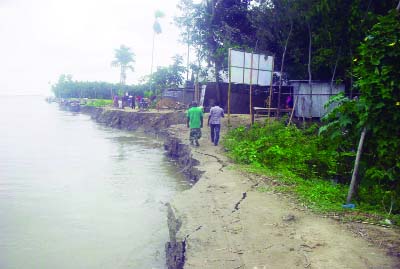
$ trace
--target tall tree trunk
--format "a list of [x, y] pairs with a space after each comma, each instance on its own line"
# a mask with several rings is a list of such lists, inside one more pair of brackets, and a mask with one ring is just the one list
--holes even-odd
[[[199, 56], [197, 58], [198, 64], [198, 68], [196, 72], [196, 77], [197, 91], [198, 89], [197, 93], [196, 100], [198, 102], [200, 102], [200, 98], [201, 94], [200, 89], [199, 79], [201, 67], [201, 60]], [[204, 99], [203, 101], [203, 107], [204, 105]]]
[[217, 63], [215, 63], [215, 73], [216, 85], [215, 83], [216, 87], [217, 101], [219, 103], [221, 103], [221, 92], [220, 85], [219, 80], [220, 82], [219, 74], [219, 70], [220, 70]]
[[151, 94], [152, 92], [152, 81], [153, 67], [154, 53], [155, 39], [155, 35], [156, 35], [155, 31], [153, 31], [152, 46], [152, 50], [151, 65], [150, 80], [150, 84], [149, 86]]
[[[220, 67], [218, 61], [216, 54], [216, 48], [219, 46], [215, 45], [214, 44], [213, 54], [213, 58], [215, 58], [211, 60], [214, 62], [215, 73], [216, 85], [217, 102], [220, 103], [221, 101], [221, 91], [219, 81], [220, 81], [219, 76]], [[218, 0], [209, 0], [211, 3], [212, 7], [211, 18], [210, 20], [211, 24], [214, 22], [215, 18], [215, 10], [218, 3]], [[211, 41], [214, 42], [216, 41]]]
[[353, 171], [352, 177], [350, 185], [346, 202], [348, 204], [350, 203], [354, 194], [355, 193], [356, 193], [358, 187], [358, 183], [357, 179], [358, 173], [359, 163], [362, 152], [362, 149], [366, 133], [366, 128], [364, 127], [363, 131], [362, 131], [358, 147], [357, 151], [356, 158]]
[[312, 117], [313, 99], [312, 80], [311, 67], [311, 63], [312, 45], [312, 35], [310, 23], [308, 23], [309, 40], [308, 57], [308, 69], [309, 81], [310, 99], [309, 114], [311, 122], [312, 121]]
[[333, 93], [333, 85], [336, 74], [336, 72], [337, 68], [340, 55], [341, 49], [341, 48], [340, 46], [339, 50], [335, 64], [333, 72], [331, 79], [330, 88], [330, 96], [328, 97], [331, 97]]
[[[183, 98], [183, 103], [185, 103], [186, 88], [188, 87], [189, 75], [189, 70], [190, 52], [190, 44], [189, 40], [190, 36], [189, 27], [187, 27], [187, 63], [186, 61], [187, 67], [186, 65], [187, 70], [186, 77], [186, 81], [183, 90], [183, 95], [182, 100]], [[195, 96], [194, 100], [197, 101]]]
[[282, 82], [282, 78], [284, 67], [285, 58], [288, 44], [293, 28], [293, 23], [291, 20], [290, 29], [287, 38], [285, 42], [284, 50], [282, 56], [281, 66], [280, 73], [279, 85], [278, 98], [277, 116], [279, 119], [280, 115], [281, 97]]
[[120, 84], [123, 85], [125, 84], [125, 66], [123, 65], [121, 65], [120, 80]]
[[353, 72], [354, 68], [353, 61], [353, 57], [351, 49], [349, 54], [350, 58], [350, 73], [351, 71], [350, 76], [350, 99], [354, 98], [353, 97], [353, 87], [354, 83], [353, 76], [354, 78]]

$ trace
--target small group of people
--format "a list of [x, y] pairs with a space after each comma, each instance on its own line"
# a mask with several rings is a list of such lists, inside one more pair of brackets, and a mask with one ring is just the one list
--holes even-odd
[[[201, 130], [203, 127], [203, 108], [198, 106], [197, 102], [193, 101], [190, 108], [187, 112], [187, 126], [190, 130], [189, 140], [191, 145], [199, 146], [199, 140], [202, 135]], [[207, 124], [210, 128], [210, 135], [211, 141], [216, 147], [219, 143], [221, 124], [221, 120], [224, 116], [224, 112], [217, 102], [215, 105], [211, 107], [210, 112], [208, 119]]]
[[133, 109], [135, 109], [135, 97], [130, 95], [127, 92], [124, 96], [120, 97], [117, 95], [116, 94], [113, 98], [113, 106], [117, 108], [123, 109], [126, 107], [130, 107]]
[[123, 108], [128, 107], [129, 107], [136, 110], [136, 106], [140, 109], [148, 109], [150, 106], [151, 102], [153, 102], [156, 100], [156, 96], [152, 96], [151, 98], [145, 98], [139, 95], [138, 96], [134, 96], [130, 95], [126, 92], [125, 95], [121, 97], [117, 95], [114, 96], [113, 100], [113, 104], [115, 108], [125, 109]]

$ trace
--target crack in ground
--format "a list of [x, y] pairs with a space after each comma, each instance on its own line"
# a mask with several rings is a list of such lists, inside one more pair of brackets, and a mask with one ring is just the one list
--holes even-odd
[[194, 233], [198, 231], [202, 228], [201, 224], [200, 226], [196, 228], [193, 232], [190, 233], [185, 236], [183, 241], [182, 242], [182, 259], [181, 263], [178, 264], [176, 269], [183, 269], [185, 263], [186, 257], [186, 243], [188, 238]]
[[214, 155], [200, 152], [199, 151], [195, 151], [196, 153], [211, 157], [215, 158], [217, 161], [221, 166], [221, 168], [219, 168], [219, 171], [223, 172], [223, 168], [227, 166], [227, 164], [222, 160], [218, 157]]
[[190, 233], [185, 236], [185, 242], [186, 240], [187, 239], [194, 233], [198, 231], [202, 228], [202, 225], [200, 225], [200, 226], [196, 228], [193, 232]]
[[238, 210], [239, 210], [239, 206], [242, 201], [247, 197], [247, 193], [245, 191], [242, 195], [242, 197], [235, 205], [234, 210], [232, 210], [232, 214], [233, 213]]

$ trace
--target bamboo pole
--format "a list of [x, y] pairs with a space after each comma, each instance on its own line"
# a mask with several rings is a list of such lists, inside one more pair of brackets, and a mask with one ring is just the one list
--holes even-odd
[[251, 53], [251, 57], [250, 72], [250, 86], [249, 93], [250, 103], [249, 101], [250, 109], [250, 124], [252, 124], [252, 119], [253, 113], [252, 108], [253, 110], [252, 105], [252, 81], [253, 65], [253, 53]]
[[298, 98], [298, 96], [296, 96], [293, 106], [290, 117], [288, 125], [292, 124], [291, 123], [294, 112], [294, 110], [297, 104]]
[[350, 185], [346, 202], [348, 205], [351, 201], [352, 197], [355, 192], [355, 191], [357, 188], [357, 183], [356, 185], [357, 180], [358, 170], [360, 158], [362, 153], [362, 149], [366, 133], [366, 129], [365, 126], [361, 134], [359, 143], [357, 151], [356, 158], [353, 171], [352, 177]]
[[272, 66], [271, 75], [270, 88], [270, 92], [268, 106], [268, 118], [267, 116], [268, 122], [270, 122], [270, 111], [272, 99], [273, 95], [272, 96], [273, 86], [273, 78], [274, 62], [274, 57], [272, 57]]
[[231, 49], [229, 48], [228, 62], [229, 70], [229, 77], [228, 94], [228, 125], [228, 129], [231, 125], [230, 124], [230, 107], [231, 91]]
[[152, 49], [151, 65], [150, 80], [150, 91], [152, 94], [152, 78], [153, 70], [154, 54], [155, 38], [155, 31], [153, 31]]

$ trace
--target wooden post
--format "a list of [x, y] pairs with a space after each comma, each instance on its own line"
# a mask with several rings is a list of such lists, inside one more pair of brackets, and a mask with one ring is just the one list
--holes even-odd
[[274, 58], [273, 58], [271, 74], [270, 91], [268, 106], [268, 122], [270, 122], [270, 111], [271, 105], [273, 94], [272, 95], [273, 87], [273, 78], [274, 62]]
[[253, 117], [253, 113], [252, 109], [253, 111], [252, 104], [252, 82], [253, 60], [253, 53], [251, 53], [251, 57], [250, 72], [250, 87], [249, 91], [250, 103], [249, 101], [250, 105], [250, 121], [252, 125]]
[[311, 64], [312, 45], [312, 36], [310, 23], [308, 23], [309, 40], [308, 55], [308, 68], [309, 80], [310, 98], [309, 114], [310, 118], [310, 122], [312, 122], [312, 118], [313, 100], [313, 92], [312, 83]]
[[230, 127], [230, 107], [231, 91], [231, 49], [229, 49], [228, 60], [229, 72], [228, 76], [229, 76], [228, 95], [228, 101], [227, 99], [228, 105], [228, 127]]
[[294, 110], [296, 106], [298, 98], [298, 96], [296, 96], [293, 106], [290, 117], [288, 125], [292, 124], [291, 123], [294, 112]]
[[363, 131], [362, 131], [358, 147], [357, 151], [356, 158], [353, 171], [352, 177], [350, 185], [346, 202], [348, 204], [350, 203], [353, 195], [354, 194], [357, 187], [356, 183], [357, 179], [359, 163], [362, 152], [363, 143], [365, 138], [366, 132], [366, 128], [364, 127]]

